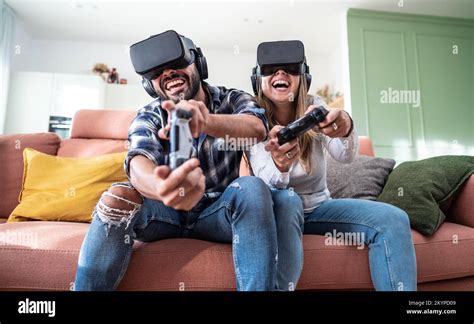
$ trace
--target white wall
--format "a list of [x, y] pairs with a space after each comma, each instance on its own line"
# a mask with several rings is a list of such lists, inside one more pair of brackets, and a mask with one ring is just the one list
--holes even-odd
[[[28, 35], [27, 27], [19, 20], [16, 27], [16, 44], [21, 46], [21, 53], [12, 57], [12, 71], [27, 71], [90, 74], [95, 63], [104, 63], [110, 67], [116, 67], [121, 77], [128, 79], [128, 83], [135, 84], [140, 82], [140, 77], [136, 75], [130, 62], [128, 51], [129, 44], [88, 42], [44, 39], [33, 39]], [[235, 53], [233, 47], [228, 50], [208, 48], [202, 48], [208, 61], [209, 75], [208, 83], [241, 89], [251, 93], [250, 72], [256, 60], [256, 52], [243, 52]], [[338, 91], [343, 91], [343, 73], [340, 50], [335, 48], [330, 56], [322, 56], [314, 53], [307, 49], [307, 60], [313, 76], [313, 81], [310, 92], [315, 93], [317, 89], [328, 83], [333, 90]]]
[[[256, 61], [256, 53], [250, 52], [240, 52], [236, 55], [231, 51], [206, 49], [204, 53], [207, 57], [209, 68], [209, 83], [216, 85], [223, 85], [240, 89], [252, 93], [252, 88], [250, 82], [250, 76], [251, 70]], [[341, 56], [336, 50], [333, 55], [327, 57], [308, 52], [307, 59], [313, 78], [310, 93], [315, 93], [317, 89], [322, 87], [327, 83], [337, 91], [343, 91], [343, 82], [342, 78], [343, 74], [341, 62]]]
[[252, 89], [250, 81], [250, 76], [251, 70], [256, 61], [255, 54], [248, 52], [244, 52], [240, 51], [238, 54], [234, 54], [233, 50], [224, 50], [202, 49], [208, 63], [209, 77], [208, 82], [213, 85], [224, 86], [230, 88], [235, 88], [247, 91], [247, 92], [252, 93]]
[[14, 52], [11, 58], [11, 72], [22, 71], [27, 71], [27, 66], [26, 68], [27, 63], [33, 61], [31, 43], [31, 38], [28, 32], [25, 24], [21, 21], [19, 17], [16, 17], [15, 22], [14, 35], [13, 46]]
[[[54, 78], [51, 73], [44, 73], [36, 72], [32, 73], [24, 72], [12, 73], [10, 79], [10, 94], [8, 99], [7, 112], [5, 122], [4, 134], [32, 133], [48, 131], [51, 101], [51, 96]], [[23, 95], [25, 87], [29, 89], [29, 95]]]
[[130, 83], [138, 83], [140, 79], [134, 72], [128, 57], [128, 47], [120, 44], [55, 40], [37, 39], [31, 39], [29, 43], [28, 49], [23, 50], [21, 55], [17, 55], [12, 67], [14, 71], [35, 71], [61, 73], [84, 74], [92, 74], [92, 68], [97, 63], [104, 63], [110, 68], [114, 67], [118, 70], [120, 78], [124, 78], [128, 79]]
[[332, 91], [337, 92], [342, 92], [343, 88], [342, 86], [343, 82], [342, 78], [343, 74], [340, 61], [341, 57], [338, 49], [334, 49], [331, 56], [325, 56], [317, 55], [310, 53], [307, 54], [307, 60], [313, 78], [312, 81], [312, 85], [310, 91], [311, 94], [315, 94], [317, 89], [321, 88], [327, 83]]

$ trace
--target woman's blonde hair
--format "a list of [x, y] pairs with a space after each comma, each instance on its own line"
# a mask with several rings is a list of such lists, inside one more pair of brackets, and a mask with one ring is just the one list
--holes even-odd
[[[290, 120], [293, 121], [304, 115], [305, 112], [309, 105], [311, 105], [313, 101], [313, 97], [306, 92], [308, 92], [306, 78], [300, 76], [300, 82], [297, 93], [296, 95], [292, 95], [288, 99], [294, 103], [296, 103], [296, 107], [291, 111], [292, 115]], [[313, 142], [317, 135], [317, 133], [311, 130], [298, 138], [301, 154], [299, 160], [305, 171], [310, 175], [312, 171], [311, 160], [312, 146]], [[276, 108], [273, 102], [263, 94], [261, 83], [261, 77], [257, 77], [258, 90], [256, 99], [260, 107], [265, 109], [267, 119], [271, 130], [277, 123], [274, 118], [274, 113]]]

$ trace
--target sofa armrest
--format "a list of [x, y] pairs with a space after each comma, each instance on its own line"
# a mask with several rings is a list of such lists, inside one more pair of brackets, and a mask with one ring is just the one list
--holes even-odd
[[453, 201], [448, 213], [448, 219], [453, 222], [456, 223], [474, 228], [474, 175], [471, 175], [465, 182], [459, 190], [456, 196]]
[[359, 136], [359, 153], [360, 155], [364, 155], [374, 157], [375, 155], [372, 141], [369, 137], [365, 136]]
[[0, 171], [0, 191], [2, 194], [2, 199], [0, 199], [0, 218], [8, 217], [18, 203], [18, 196], [21, 190], [23, 175], [23, 149], [29, 147], [47, 154], [56, 155], [61, 140], [57, 134], [53, 133], [37, 133], [33, 134], [0, 135], [0, 155], [2, 159]]

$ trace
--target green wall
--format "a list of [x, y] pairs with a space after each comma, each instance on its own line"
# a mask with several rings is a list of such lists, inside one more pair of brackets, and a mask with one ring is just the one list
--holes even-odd
[[348, 12], [348, 35], [352, 113], [360, 135], [366, 135], [372, 138], [377, 156], [394, 158], [399, 162], [446, 154], [463, 154], [474, 155], [474, 20], [390, 13], [353, 9]]

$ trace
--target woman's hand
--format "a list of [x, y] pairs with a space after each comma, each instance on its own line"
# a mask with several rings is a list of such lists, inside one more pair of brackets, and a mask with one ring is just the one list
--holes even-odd
[[288, 172], [291, 165], [295, 161], [299, 158], [300, 154], [300, 148], [298, 143], [298, 139], [294, 139], [291, 141], [280, 146], [278, 143], [277, 133], [284, 127], [278, 125], [273, 127], [269, 134], [270, 139], [265, 146], [265, 150], [271, 152], [272, 158], [276, 166], [280, 172]]
[[[329, 112], [325, 119], [319, 124], [319, 131], [324, 134], [332, 138], [343, 137], [349, 136], [352, 129], [352, 120], [347, 112], [341, 109], [335, 108], [326, 108]], [[318, 106], [310, 105], [305, 113], [307, 113], [315, 109]]]

